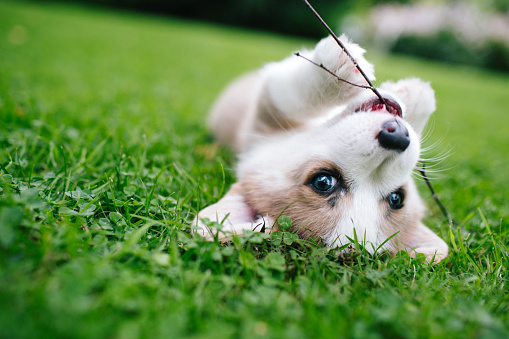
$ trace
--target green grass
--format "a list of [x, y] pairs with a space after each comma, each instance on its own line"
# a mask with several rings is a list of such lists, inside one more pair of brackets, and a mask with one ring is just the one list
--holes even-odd
[[420, 188], [431, 210], [425, 222], [450, 243], [451, 255], [438, 265], [427, 265], [422, 258], [412, 259], [402, 252], [392, 259], [383, 254], [370, 256], [363, 252], [346, 255], [302, 241], [282, 243], [256, 235], [237, 239], [228, 247], [189, 236], [189, 225], [198, 209], [217, 200], [234, 180], [234, 156], [229, 150], [215, 146], [203, 123], [209, 106], [224, 85], [236, 75], [285, 56], [311, 42], [188, 22], [62, 5], [0, 2], [0, 338], [179, 338], [283, 338], [509, 338], [508, 248], [509, 128], [509, 76], [392, 56], [367, 55], [377, 63], [378, 81], [416, 75], [432, 82], [439, 103], [428, 145], [443, 138], [430, 157], [452, 147], [452, 154], [438, 166], [446, 170], [435, 175], [434, 186], [459, 225], [449, 228], [421, 182]]

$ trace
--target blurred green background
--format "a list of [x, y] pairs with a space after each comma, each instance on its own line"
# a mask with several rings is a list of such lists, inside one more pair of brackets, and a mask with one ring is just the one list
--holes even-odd
[[[311, 2], [329, 25], [337, 32], [346, 32], [358, 42], [364, 45], [373, 45], [384, 50], [450, 62], [479, 66], [509, 72], [509, 0], [356, 0], [316, 0]], [[212, 22], [289, 35], [316, 38], [324, 36], [326, 32], [317, 20], [310, 20], [311, 14], [301, 0], [187, 0], [171, 1], [149, 0], [74, 0], [76, 2], [99, 6], [105, 6], [130, 11], [139, 11]]]

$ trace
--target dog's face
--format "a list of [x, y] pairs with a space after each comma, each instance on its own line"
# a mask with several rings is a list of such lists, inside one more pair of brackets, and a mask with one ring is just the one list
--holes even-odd
[[282, 213], [293, 219], [293, 231], [302, 236], [323, 240], [327, 245], [340, 245], [349, 243], [355, 232], [358, 239], [375, 245], [380, 244], [405, 225], [419, 222], [422, 212], [421, 204], [411, 179], [412, 171], [419, 157], [420, 147], [419, 137], [412, 127], [402, 117], [402, 104], [392, 97], [386, 96], [387, 107], [372, 95], [364, 95], [354, 100], [330, 120], [309, 130], [282, 136], [258, 145], [241, 157], [238, 173], [246, 203], [255, 212], [274, 220]]

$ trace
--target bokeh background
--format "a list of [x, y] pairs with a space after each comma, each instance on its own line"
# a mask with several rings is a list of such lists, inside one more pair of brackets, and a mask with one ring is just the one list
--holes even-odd
[[[337, 32], [346, 32], [359, 43], [373, 45], [383, 50], [425, 57], [427, 58], [484, 67], [509, 72], [509, 0], [339, 0], [318, 0], [311, 2], [329, 25]], [[325, 32], [322, 26], [315, 20], [310, 20], [310, 13], [300, 0], [187, 0], [171, 1], [149, 0], [76, 0], [76, 2], [119, 9], [129, 11], [138, 11], [237, 26], [258, 30], [269, 31], [290, 35], [316, 38], [324, 36]]]

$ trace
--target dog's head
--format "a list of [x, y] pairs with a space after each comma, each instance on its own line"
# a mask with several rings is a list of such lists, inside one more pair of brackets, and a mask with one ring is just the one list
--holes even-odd
[[241, 155], [238, 170], [238, 181], [222, 200], [200, 212], [199, 217], [222, 221], [225, 217], [225, 230], [253, 229], [259, 222], [271, 227], [282, 213], [293, 220], [292, 230], [301, 236], [322, 240], [326, 245], [339, 246], [349, 243], [355, 233], [358, 240], [366, 243], [368, 250], [376, 248], [394, 233], [400, 232], [403, 237], [395, 237], [382, 247], [394, 251], [400, 248], [398, 241], [421, 226], [423, 206], [412, 179], [412, 173], [420, 154], [420, 134], [429, 116], [435, 109], [434, 93], [428, 84], [416, 79], [409, 79], [394, 83], [386, 83], [381, 87], [386, 105], [368, 91], [359, 95], [344, 106], [336, 109], [331, 119], [304, 131], [285, 134], [257, 144], [250, 150]]

